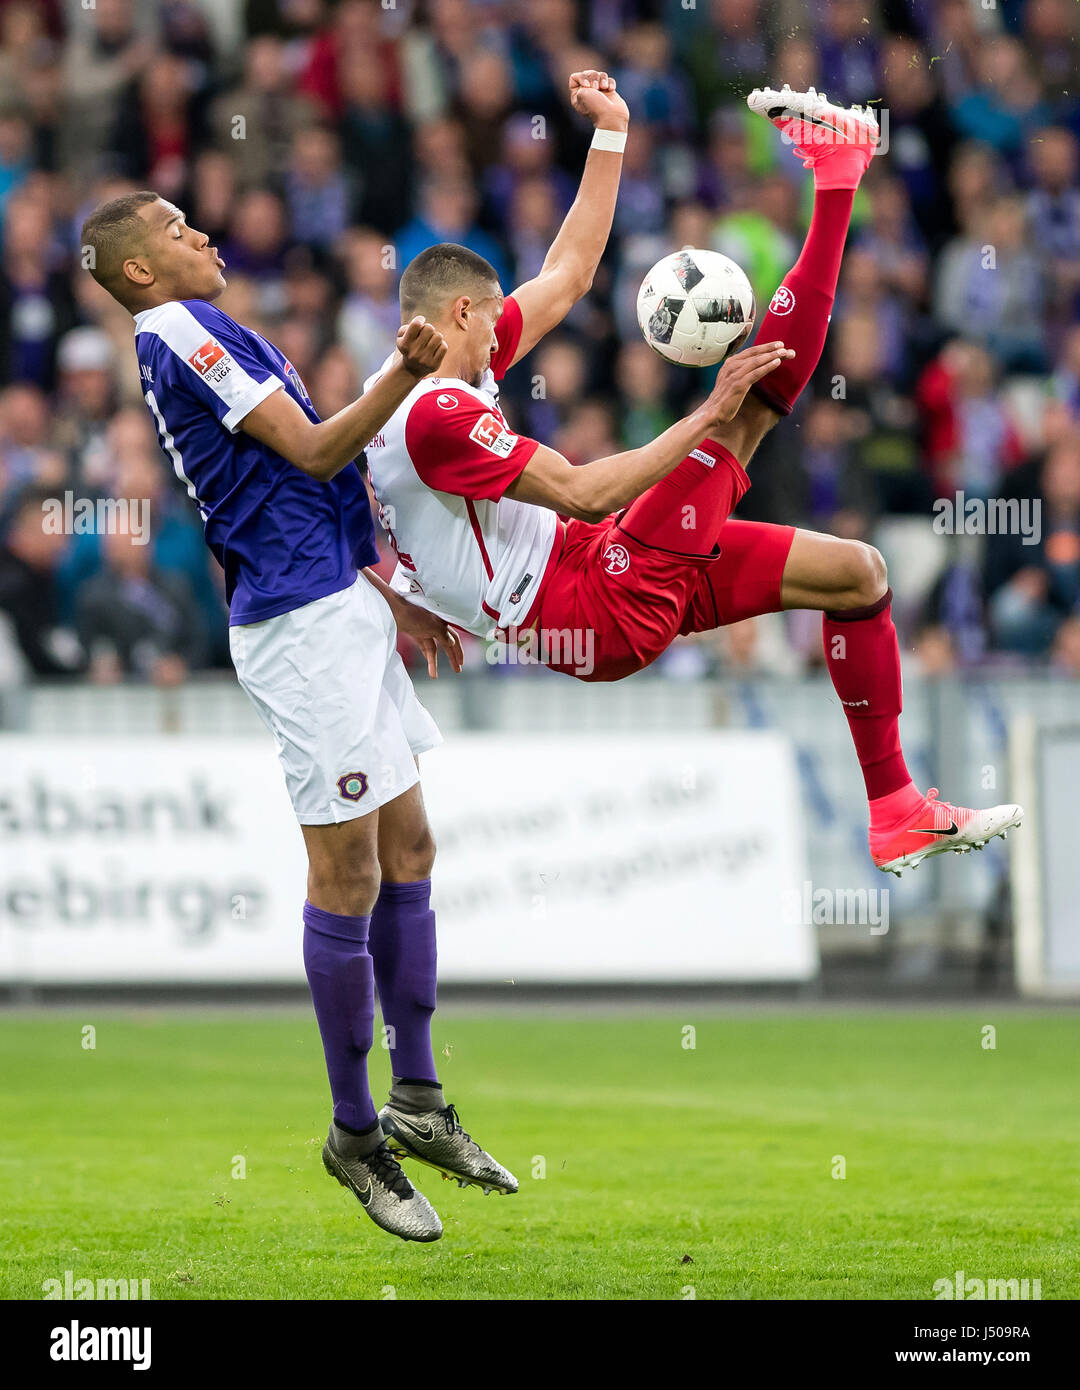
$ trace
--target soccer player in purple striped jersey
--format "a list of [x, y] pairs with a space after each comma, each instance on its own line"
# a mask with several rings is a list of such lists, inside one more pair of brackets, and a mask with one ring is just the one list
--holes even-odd
[[166, 456], [202, 517], [207, 544], [223, 568], [230, 611], [230, 647], [239, 680], [275, 739], [309, 861], [303, 951], [335, 1106], [322, 1161], [331, 1175], [353, 1192], [375, 1224], [403, 1238], [428, 1242], [442, 1236], [440, 1217], [404, 1174], [383, 1132], [368, 1086], [367, 1055], [372, 1045], [376, 986], [387, 1031], [394, 1077], [391, 1106], [441, 1142], [454, 1177], [490, 1190], [515, 1192], [517, 1181], [462, 1131], [453, 1106], [443, 1104], [429, 1037], [436, 982], [435, 928], [428, 897], [434, 848], [420, 793], [416, 756], [442, 741], [397, 655], [395, 624], [418, 640], [434, 676], [440, 649], [460, 671], [460, 644], [449, 625], [391, 592], [370, 568], [378, 559], [367, 493], [355, 459], [422, 378], [437, 369], [447, 350], [442, 335], [418, 316], [400, 329], [392, 367], [371, 390], [325, 421], [319, 418], [292, 363], [261, 335], [238, 324], [212, 304], [225, 288], [224, 263], [207, 236], [188, 226], [182, 210], [149, 190], [117, 198], [93, 211], [83, 227], [84, 256], [95, 279], [133, 316], [142, 389]]

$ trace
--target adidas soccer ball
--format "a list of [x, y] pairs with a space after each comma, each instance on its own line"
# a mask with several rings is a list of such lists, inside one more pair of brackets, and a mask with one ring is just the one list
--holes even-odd
[[688, 248], [665, 257], [650, 269], [643, 281], [637, 297], [637, 318], [646, 342], [668, 361], [688, 366], [710, 366], [722, 361], [734, 345], [744, 340], [752, 328], [755, 312], [755, 301], [751, 285], [742, 269], [729, 258], [717, 252]]

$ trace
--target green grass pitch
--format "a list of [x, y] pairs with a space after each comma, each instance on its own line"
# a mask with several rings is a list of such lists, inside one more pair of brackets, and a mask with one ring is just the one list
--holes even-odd
[[[470, 1130], [520, 1177], [521, 1193], [510, 1198], [459, 1189], [424, 1167], [409, 1170], [444, 1218], [445, 1237], [432, 1247], [405, 1244], [374, 1229], [351, 1196], [324, 1174], [319, 1157], [330, 1106], [314, 1017], [305, 1011], [100, 1011], [89, 1004], [79, 1010], [0, 1015], [0, 1293], [39, 1300], [47, 1278], [148, 1278], [154, 1299], [929, 1298], [938, 1278], [1039, 1278], [1044, 1300], [1080, 1296], [1076, 1138], [1080, 1013], [1010, 1008], [903, 1011], [667, 1007], [662, 1010], [439, 1011], [435, 1029], [446, 1090]], [[387, 1055], [376, 1046], [372, 1072], [378, 1102], [388, 1079]], [[93, 1050], [81, 1045], [86, 1024], [97, 1030]], [[983, 1047], [987, 1024], [996, 1027], [996, 1047]]]

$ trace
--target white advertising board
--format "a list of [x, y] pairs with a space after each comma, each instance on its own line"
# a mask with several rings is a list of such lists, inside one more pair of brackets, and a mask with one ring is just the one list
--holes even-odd
[[[465, 982], [801, 981], [815, 976], [818, 963], [812, 928], [789, 910], [807, 875], [794, 761], [787, 741], [775, 733], [696, 732], [691, 736], [455, 735], [423, 760], [424, 795], [440, 851], [434, 877], [442, 980]], [[73, 739], [0, 737], [0, 981], [5, 983], [184, 982], [302, 982], [301, 912], [306, 880], [303, 848], [270, 740], [179, 736]]]

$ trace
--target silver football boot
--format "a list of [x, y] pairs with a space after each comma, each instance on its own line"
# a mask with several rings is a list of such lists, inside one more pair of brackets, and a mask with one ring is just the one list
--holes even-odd
[[[493, 1191], [505, 1195], [518, 1192], [518, 1180], [463, 1130], [454, 1105], [436, 1106], [431, 1103], [442, 1096], [438, 1088], [403, 1085], [395, 1079], [389, 1103], [379, 1113], [379, 1120], [391, 1152], [396, 1158], [412, 1158], [437, 1170], [446, 1178], [456, 1180], [460, 1187], [477, 1186], [487, 1195]], [[411, 1108], [425, 1095], [430, 1108]]]
[[405, 1240], [432, 1243], [443, 1235], [443, 1227], [439, 1217], [424, 1195], [414, 1188], [390, 1150], [385, 1138], [379, 1139], [372, 1148], [371, 1136], [356, 1136], [340, 1129], [333, 1121], [322, 1154], [325, 1170], [356, 1196], [366, 1213], [377, 1226]]

